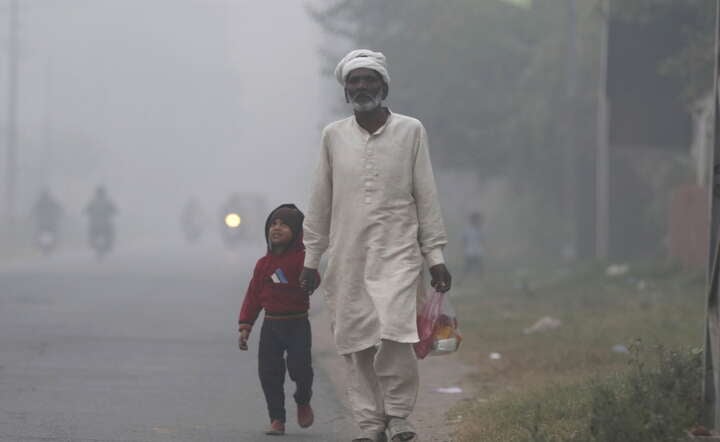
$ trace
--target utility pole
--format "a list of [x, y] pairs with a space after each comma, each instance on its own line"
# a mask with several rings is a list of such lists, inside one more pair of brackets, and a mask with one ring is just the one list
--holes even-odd
[[53, 162], [53, 137], [52, 114], [52, 62], [50, 58], [47, 59], [45, 73], [45, 88], [44, 92], [45, 96], [44, 107], [44, 148], [45, 146], [44, 174], [45, 186], [49, 187], [50, 182], [52, 182]]
[[8, 64], [8, 91], [7, 112], [5, 178], [5, 213], [6, 227], [10, 241], [14, 237], [15, 221], [15, 207], [17, 168], [17, 132], [18, 76], [19, 52], [18, 21], [19, 7], [18, 0], [10, 0], [9, 17]]
[[607, 92], [608, 60], [608, 35], [610, 15], [610, 0], [603, 0], [601, 4], [600, 41], [599, 80], [597, 100], [596, 144], [595, 167], [595, 259], [602, 261], [608, 259], [609, 245], [609, 110]]
[[716, 0], [716, 16], [714, 62], [715, 63], [713, 97], [714, 103], [713, 142], [713, 152], [712, 156], [713, 172], [710, 182], [709, 190], [710, 224], [709, 271], [706, 314], [706, 335], [704, 353], [703, 402], [703, 423], [709, 427], [716, 430], [720, 429], [720, 408], [717, 401], [720, 396], [720, 307], [718, 303], [718, 291], [720, 283], [720, 243], [717, 238], [720, 221], [720, 100], [718, 85], [720, 70], [720, 0]]
[[563, 199], [564, 213], [566, 230], [563, 248], [563, 254], [566, 259], [574, 260], [577, 256], [578, 249], [577, 206], [577, 149], [576, 136], [577, 132], [576, 113], [578, 74], [577, 37], [577, 5], [576, 0], [567, 0], [567, 49], [565, 113], [564, 123], [565, 127], [565, 137]]

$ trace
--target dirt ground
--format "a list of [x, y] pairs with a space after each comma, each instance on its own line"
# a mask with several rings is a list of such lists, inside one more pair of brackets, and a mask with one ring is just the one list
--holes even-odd
[[[452, 442], [453, 425], [457, 423], [461, 416], [448, 417], [447, 413], [457, 402], [473, 397], [472, 385], [462, 380], [470, 369], [462, 364], [456, 353], [450, 356], [432, 357], [419, 361], [420, 375], [420, 389], [415, 410], [410, 419], [418, 431], [419, 441], [426, 442]], [[317, 367], [328, 373], [346, 409], [344, 421], [336, 424], [348, 441], [355, 435], [350, 412], [347, 405], [345, 395], [345, 369], [343, 360], [337, 353], [331, 336], [327, 311], [319, 303], [314, 307], [316, 311], [312, 318], [313, 330], [314, 359]], [[460, 387], [462, 393], [444, 393], [436, 391], [437, 388]]]

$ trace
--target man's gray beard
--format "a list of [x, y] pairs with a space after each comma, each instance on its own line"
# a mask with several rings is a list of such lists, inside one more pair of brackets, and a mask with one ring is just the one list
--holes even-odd
[[354, 98], [351, 102], [354, 111], [361, 112], [366, 112], [371, 111], [381, 106], [382, 102], [383, 102], [382, 97], [382, 91], [374, 97], [369, 101], [362, 103], [355, 102]]

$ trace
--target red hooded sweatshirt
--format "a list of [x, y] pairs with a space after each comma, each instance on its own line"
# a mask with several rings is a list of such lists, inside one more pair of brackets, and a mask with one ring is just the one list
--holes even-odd
[[[286, 204], [279, 207], [294, 208], [299, 214], [299, 228], [293, 229], [293, 240], [282, 254], [272, 254], [269, 244], [267, 254], [261, 258], [257, 262], [242, 305], [239, 316], [239, 323], [242, 328], [249, 328], [253, 325], [262, 309], [268, 314], [275, 316], [291, 316], [306, 313], [309, 308], [309, 296], [301, 288], [299, 284], [299, 277], [304, 265], [305, 252], [303, 243], [302, 226], [303, 214], [293, 204]], [[266, 221], [265, 235], [267, 240], [269, 228], [275, 208]]]

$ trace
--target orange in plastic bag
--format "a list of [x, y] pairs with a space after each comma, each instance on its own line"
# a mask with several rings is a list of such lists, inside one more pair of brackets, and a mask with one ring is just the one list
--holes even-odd
[[418, 334], [420, 341], [414, 345], [417, 358], [422, 359], [429, 355], [443, 355], [457, 351], [462, 340], [454, 310], [446, 294], [435, 291], [430, 297], [419, 312], [417, 319]]

